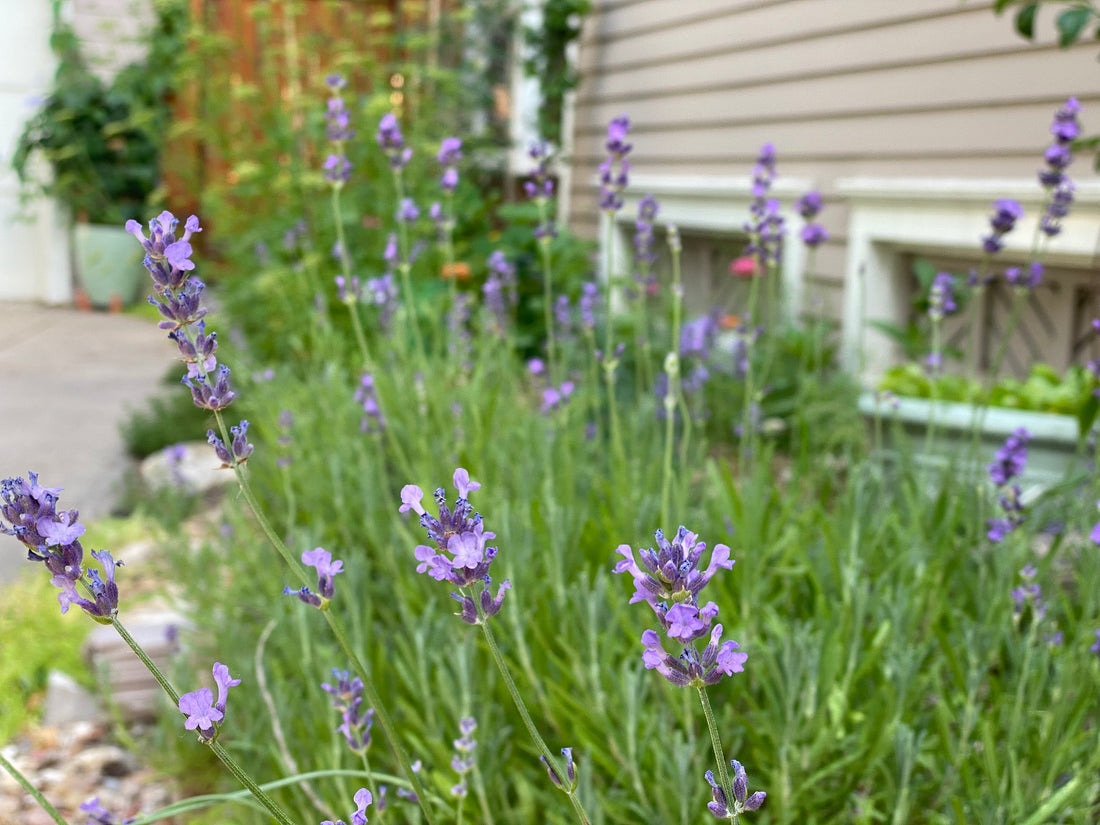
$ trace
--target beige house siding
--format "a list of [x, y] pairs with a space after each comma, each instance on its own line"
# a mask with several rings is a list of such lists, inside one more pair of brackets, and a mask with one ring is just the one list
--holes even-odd
[[[821, 190], [827, 203], [822, 219], [832, 237], [816, 257], [816, 276], [801, 289], [800, 303], [839, 318], [845, 302], [844, 278], [852, 269], [848, 247], [852, 210], [844, 180], [853, 178], [1035, 181], [1053, 112], [1071, 94], [1085, 107], [1081, 117], [1087, 135], [1100, 132], [1100, 73], [1097, 44], [1087, 41], [1065, 51], [1056, 47], [1052, 15], [1040, 12], [1035, 45], [1016, 36], [1010, 17], [995, 17], [990, 2], [947, 0], [597, 0], [583, 33], [579, 54], [581, 80], [575, 99], [569, 215], [574, 230], [594, 238], [599, 221], [594, 171], [603, 158], [607, 121], [624, 113], [633, 121], [631, 165], [638, 176], [723, 178], [745, 189], [759, 147], [769, 140], [777, 146], [779, 179], [795, 179]], [[1095, 178], [1085, 158], [1070, 169], [1075, 181]], [[1080, 219], [1097, 221], [1098, 210], [1085, 194]], [[975, 223], [974, 250], [983, 227]], [[999, 195], [992, 191], [978, 211]]]

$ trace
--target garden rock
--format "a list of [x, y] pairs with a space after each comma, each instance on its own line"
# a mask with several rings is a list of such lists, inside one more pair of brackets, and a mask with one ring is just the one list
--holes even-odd
[[[123, 717], [129, 722], [154, 719], [165, 699], [161, 688], [139, 659], [111, 626], [99, 625], [89, 635], [84, 647], [84, 652], [94, 671], [105, 676], [105, 689]], [[178, 651], [178, 635], [181, 629], [189, 624], [183, 614], [173, 609], [152, 607], [128, 613], [124, 620], [125, 627], [150, 658], [163, 670], [169, 668]]]
[[78, 722], [99, 723], [107, 721], [105, 714], [94, 696], [69, 675], [61, 671], [53, 670], [48, 675], [42, 722], [47, 727], [66, 727]]
[[205, 494], [236, 482], [233, 472], [222, 468], [210, 444], [205, 441], [192, 441], [170, 446], [148, 456], [141, 462], [140, 473], [143, 482], [151, 490], [175, 490], [191, 495]]

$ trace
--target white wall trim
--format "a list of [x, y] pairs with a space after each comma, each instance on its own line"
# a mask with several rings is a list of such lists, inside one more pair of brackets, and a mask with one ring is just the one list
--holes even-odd
[[[1025, 216], [1004, 239], [1004, 250], [994, 259], [1029, 259], [1045, 194], [1036, 179], [843, 178], [836, 181], [836, 191], [850, 204], [842, 331], [842, 361], [845, 368], [858, 374], [864, 382], [873, 382], [901, 356], [892, 340], [867, 325], [872, 320], [903, 323], [909, 312], [910, 295], [901, 270], [902, 255], [917, 250], [936, 250], [981, 259], [981, 237], [988, 235], [992, 201], [1002, 198], [1017, 199], [1025, 209]], [[1100, 184], [1090, 181], [1077, 184], [1075, 203], [1059, 235], [1050, 240], [1043, 261], [1081, 267], [1096, 266], [1100, 256]]]
[[[752, 193], [752, 178], [748, 176], [710, 176], [632, 174], [624, 198], [624, 206], [615, 216], [615, 231], [611, 233], [612, 272], [621, 273], [628, 271], [628, 262], [632, 259], [634, 227], [639, 201], [648, 194], [658, 199], [659, 209], [656, 224], [656, 243], [664, 243], [667, 226], [672, 224], [681, 229], [732, 235], [742, 234], [744, 224], [750, 220], [749, 208], [754, 199]], [[804, 178], [778, 178], [773, 185], [770, 194], [784, 204], [788, 230], [781, 267], [783, 311], [789, 318], [801, 307], [802, 281], [805, 265], [805, 248], [796, 235], [802, 221], [791, 208], [794, 200], [814, 187], [814, 181]], [[599, 274], [602, 283], [608, 284], [606, 239], [608, 235], [608, 215], [601, 211]], [[600, 180], [594, 175], [590, 183], [598, 190]]]

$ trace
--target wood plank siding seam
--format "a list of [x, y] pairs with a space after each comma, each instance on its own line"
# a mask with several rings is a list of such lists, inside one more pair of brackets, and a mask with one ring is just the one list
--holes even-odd
[[[773, 36], [736, 43], [726, 43], [707, 49], [692, 49], [689, 43], [686, 51], [661, 58], [629, 61], [616, 65], [601, 65], [600, 70], [604, 73], [627, 71], [639, 67], [678, 63], [686, 57], [696, 58], [720, 55], [734, 47], [739, 51], [764, 50], [778, 46], [810, 42], [845, 34], [871, 32], [919, 22], [932, 21], [976, 14], [979, 10], [992, 17], [989, 4], [960, 6], [955, 2], [938, 11], [925, 10], [866, 22], [844, 22], [812, 30], [802, 30], [798, 34]], [[636, 30], [628, 36], [618, 33], [586, 38], [582, 35], [579, 45], [582, 54], [588, 49], [603, 47], [649, 34], [668, 33], [670, 27], [664, 24], [643, 32]], [[598, 11], [588, 23], [594, 28], [600, 24]], [[713, 16], [713, 20], [735, 17], [741, 11], [734, 14]], [[806, 0], [783, 0], [787, 3], [802, 2]], [[702, 22], [713, 22], [705, 18]]]
[[[747, 80], [733, 80], [726, 82], [715, 82], [714, 78], [708, 78], [704, 87], [698, 84], [677, 86], [659, 90], [648, 89], [621, 93], [587, 93], [583, 91], [586, 78], [604, 77], [614, 71], [598, 67], [588, 74], [582, 72], [574, 105], [578, 109], [590, 108], [598, 105], [639, 100], [656, 100], [674, 98], [704, 90], [708, 92], [725, 92], [764, 87], [782, 83], [794, 83], [811, 78], [816, 80], [866, 75], [873, 76], [881, 72], [966, 63], [985, 59], [1020, 56], [1020, 48], [1002, 47], [971, 50], [951, 55], [905, 60], [897, 60], [849, 66], [825, 67], [810, 74], [803, 70], [775, 73]], [[1027, 54], [1044, 55], [1070, 51], [1052, 44], [1028, 46]], [[1072, 47], [1079, 51], [1087, 50], [1095, 52], [1095, 44], [1084, 42]], [[661, 62], [645, 62], [635, 65], [650, 68], [661, 65]], [[705, 57], [700, 53], [695, 53], [691, 59]], [[677, 64], [683, 61], [670, 61]]]
[[[741, 14], [794, 3], [802, 0], [752, 0], [741, 5], [734, 5], [719, 7], [667, 21], [631, 28], [619, 28], [614, 34], [585, 37], [582, 33], [581, 46], [598, 44], [666, 30], [671, 26], [688, 25], [724, 19]], [[598, 4], [592, 13], [592, 19], [600, 21], [614, 12], [643, 5], [654, 0], [626, 0], [626, 2], [611, 2]]]

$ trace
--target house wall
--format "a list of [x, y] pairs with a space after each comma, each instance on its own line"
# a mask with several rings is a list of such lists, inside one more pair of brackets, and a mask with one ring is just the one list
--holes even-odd
[[[594, 238], [599, 224], [595, 170], [603, 157], [607, 121], [626, 113], [633, 123], [631, 165], [639, 180], [668, 189], [691, 180], [725, 181], [735, 206], [728, 229], [735, 233], [747, 216], [749, 176], [759, 147], [769, 140], [777, 147], [779, 176], [821, 190], [827, 203], [822, 219], [832, 238], [817, 254], [814, 276], [796, 287], [798, 306], [838, 318], [859, 311], [856, 280], [860, 268], [871, 302], [867, 315], [894, 319], [904, 301], [883, 283], [900, 277], [891, 267], [909, 242], [904, 225], [881, 236], [863, 234], [858, 250], [849, 240], [869, 212], [916, 203], [917, 246], [937, 246], [935, 223], [964, 227], [943, 246], [952, 253], [963, 240], [976, 251], [992, 199], [1022, 192], [1035, 213], [1041, 191], [1035, 179], [1055, 109], [1071, 94], [1081, 100], [1085, 134], [1100, 133], [1098, 45], [1087, 40], [1065, 51], [1056, 46], [1052, 14], [1040, 12], [1034, 45], [1016, 35], [1010, 16], [996, 17], [991, 2], [939, 0], [596, 0], [581, 40], [572, 147], [574, 174], [569, 206], [573, 229]], [[1069, 254], [1072, 266], [1091, 267], [1100, 231], [1100, 213], [1089, 158], [1080, 158], [1070, 172], [1079, 183], [1078, 204], [1068, 223], [1087, 223]], [[858, 319], [847, 319], [847, 354], [852, 364]], [[900, 209], [896, 221], [914, 221], [913, 210]], [[788, 207], [798, 193], [779, 195]], [[632, 222], [633, 202], [628, 202], [624, 218]], [[1026, 255], [1029, 233], [1016, 251]]]

